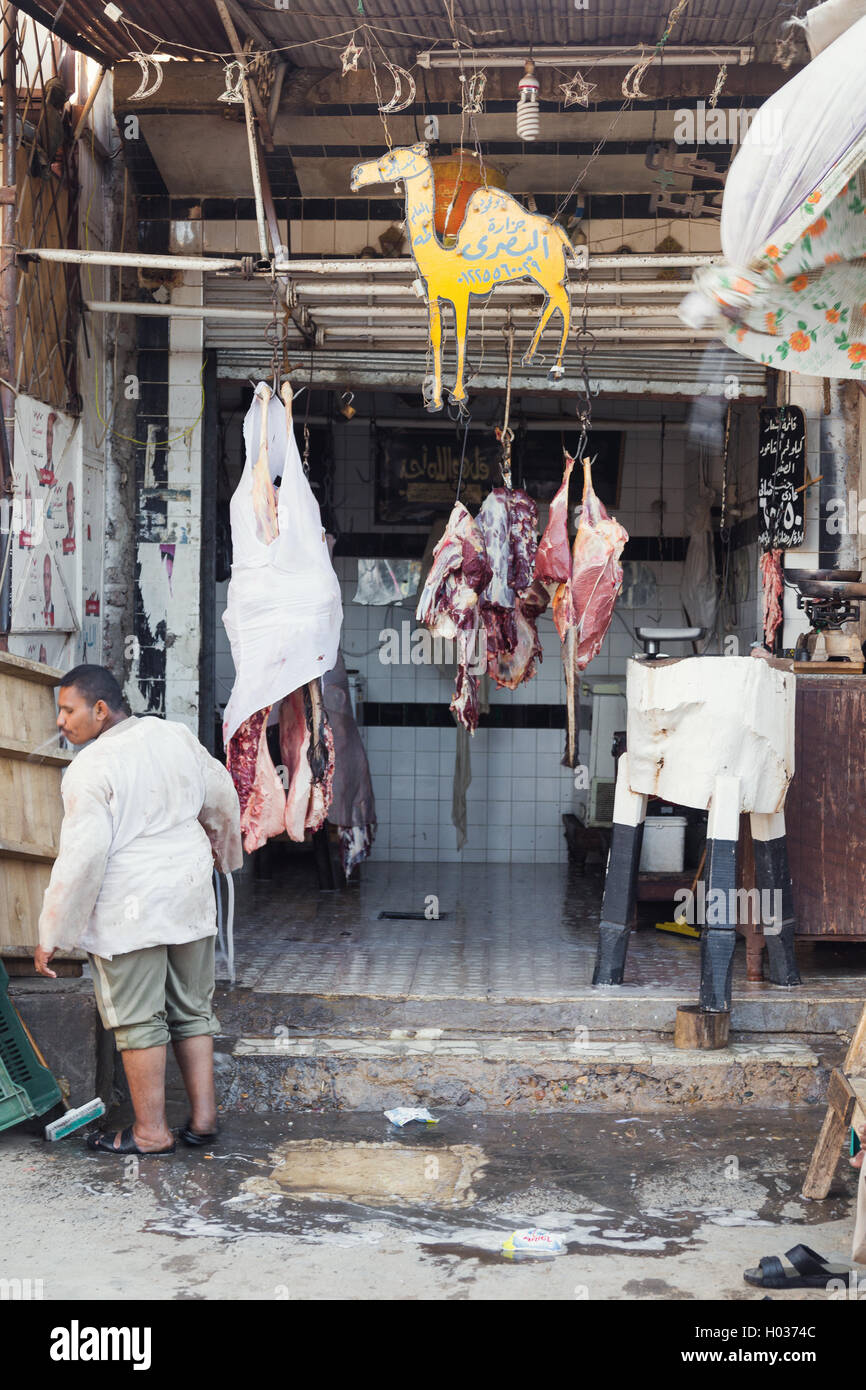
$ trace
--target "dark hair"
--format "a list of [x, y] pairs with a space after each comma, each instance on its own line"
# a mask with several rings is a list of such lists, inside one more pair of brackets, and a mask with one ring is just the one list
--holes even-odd
[[126, 707], [120, 685], [112, 674], [107, 668], [93, 664], [80, 664], [65, 674], [58, 683], [59, 687], [74, 687], [92, 706], [101, 699], [113, 711], [120, 711]]

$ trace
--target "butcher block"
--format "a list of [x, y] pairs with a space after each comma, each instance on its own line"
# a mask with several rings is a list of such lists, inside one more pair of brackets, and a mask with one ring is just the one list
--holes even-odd
[[866, 942], [866, 694], [866, 675], [796, 674], [795, 771], [785, 805], [788, 850], [799, 936]]
[[[55, 687], [62, 673], [50, 667], [0, 651], [0, 954], [10, 974], [33, 973], [32, 956], [38, 941], [38, 922], [44, 892], [58, 848], [62, 811], [60, 785], [62, 773], [72, 755], [57, 746]], [[58, 974], [79, 974], [83, 952], [60, 952], [52, 963]]]

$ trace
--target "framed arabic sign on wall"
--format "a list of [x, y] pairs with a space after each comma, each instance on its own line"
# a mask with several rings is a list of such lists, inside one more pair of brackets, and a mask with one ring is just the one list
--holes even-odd
[[[374, 433], [375, 499], [375, 523], [410, 526], [429, 526], [436, 517], [448, 515], [455, 501], [464, 431], [402, 427], [378, 427]], [[542, 504], [550, 501], [562, 481], [562, 439], [558, 431], [531, 429], [517, 429], [512, 448], [513, 482]], [[502, 486], [500, 467], [502, 451], [489, 425], [469, 430], [464, 461], [461, 499], [469, 508], [477, 508], [491, 489]], [[586, 450], [593, 459], [593, 477], [598, 495], [608, 509], [618, 506], [624, 434], [620, 431], [596, 431], [591, 436]], [[579, 485], [570, 500], [576, 506], [580, 501]]]

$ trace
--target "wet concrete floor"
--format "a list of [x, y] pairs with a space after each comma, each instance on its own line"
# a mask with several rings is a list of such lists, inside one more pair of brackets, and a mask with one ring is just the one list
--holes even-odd
[[[479, 1116], [444, 1112], [438, 1125], [395, 1128], [380, 1114], [228, 1115], [222, 1140], [210, 1153], [179, 1148], [175, 1156], [141, 1161], [88, 1154], [77, 1137], [51, 1147], [20, 1129], [0, 1133], [0, 1188], [5, 1194], [0, 1277], [40, 1278], [50, 1298], [499, 1299], [761, 1299], [765, 1295], [742, 1282], [742, 1269], [802, 1241], [824, 1253], [849, 1254], [856, 1176], [842, 1161], [831, 1195], [825, 1203], [803, 1203], [798, 1192], [823, 1112], [811, 1109], [785, 1112], [712, 1112], [659, 1116]], [[501, 1242], [513, 1229], [537, 1225], [560, 1234], [567, 1252], [553, 1260], [510, 1263], [500, 1252]], [[828, 1296], [800, 1291], [771, 1296], [787, 1300]]]

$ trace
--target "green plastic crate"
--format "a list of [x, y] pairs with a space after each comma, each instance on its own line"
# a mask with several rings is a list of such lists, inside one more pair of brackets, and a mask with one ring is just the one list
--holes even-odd
[[7, 1128], [23, 1119], [45, 1113], [63, 1100], [59, 1087], [50, 1071], [40, 1063], [8, 996], [9, 975], [0, 961], [0, 1092], [0, 1129]]
[[24, 1119], [33, 1117], [36, 1113], [24, 1088], [16, 1085], [12, 1080], [4, 1064], [0, 1060], [0, 1131], [15, 1125]]

